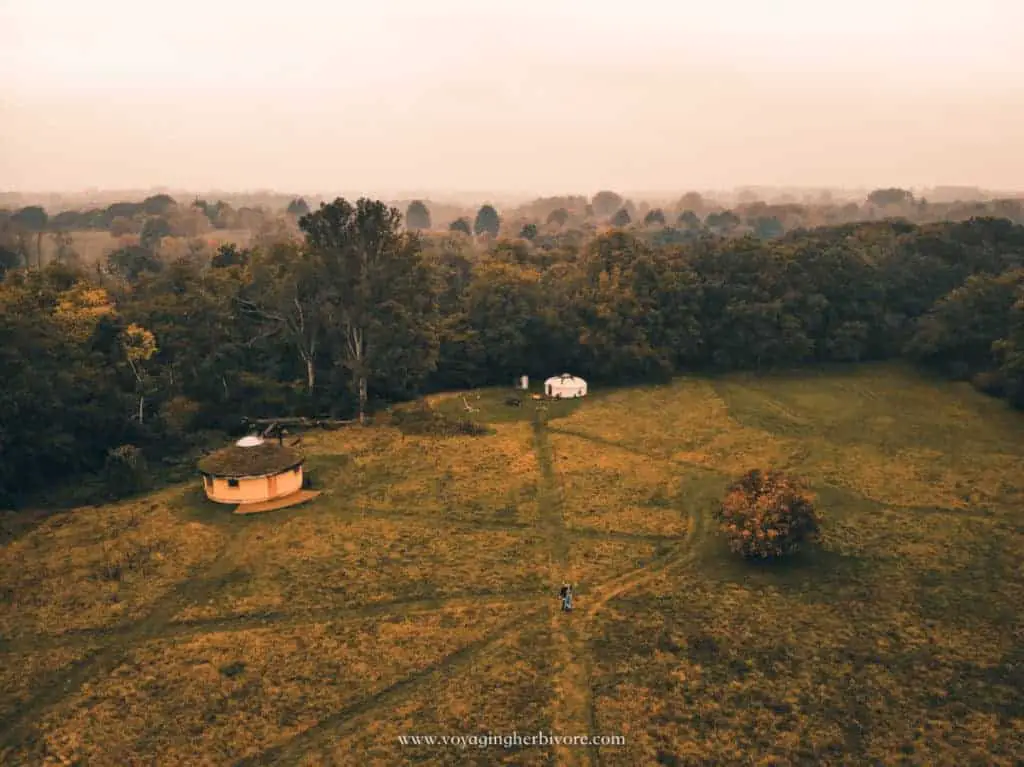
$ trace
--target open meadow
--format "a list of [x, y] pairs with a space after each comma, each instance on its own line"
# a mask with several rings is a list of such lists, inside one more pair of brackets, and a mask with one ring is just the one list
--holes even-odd
[[[897, 366], [862, 366], [782, 375], [677, 378], [671, 385], [597, 391], [583, 401], [509, 407], [504, 390], [465, 394], [487, 436], [415, 437], [387, 424], [306, 433], [307, 468], [321, 496], [304, 506], [244, 517], [204, 500], [199, 481], [108, 506], [60, 512], [0, 545], [0, 765], [216, 765], [571, 764], [607, 766], [741, 764], [1017, 765], [1024, 756], [1024, 416], [964, 385], [935, 384]], [[808, 479], [825, 516], [823, 544], [784, 564], [758, 565], [738, 561], [715, 534], [713, 513], [728, 484], [747, 469], [774, 466]], [[398, 736], [538, 733], [624, 736], [625, 744], [594, 747], [403, 745]], [[557, 592], [563, 580], [576, 584], [575, 611], [560, 613]], [[462, 396], [431, 397], [438, 411], [466, 415]]]

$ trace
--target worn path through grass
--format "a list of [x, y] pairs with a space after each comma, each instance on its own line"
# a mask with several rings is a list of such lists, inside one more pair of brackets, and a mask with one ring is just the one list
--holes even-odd
[[[567, 614], [562, 611], [559, 603], [551, 608], [550, 628], [554, 665], [552, 728], [555, 735], [593, 734], [595, 730], [595, 715], [590, 677], [589, 651], [579, 618], [579, 612]], [[538, 409], [533, 422], [534, 448], [542, 476], [539, 496], [540, 518], [550, 545], [551, 582], [576, 584], [569, 566], [569, 547], [563, 512], [563, 491], [555, 469], [553, 450], [547, 435], [547, 426], [544, 412]], [[558, 745], [555, 751], [559, 765], [599, 765], [599, 753], [594, 749]]]
[[152, 607], [146, 616], [128, 627], [120, 636], [68, 667], [52, 673], [37, 683], [35, 695], [15, 708], [12, 713], [0, 720], [0, 762], [5, 750], [32, 741], [35, 722], [39, 714], [49, 707], [74, 694], [90, 681], [110, 673], [124, 661], [135, 646], [147, 639], [165, 636], [174, 616], [187, 605], [194, 604], [207, 597], [218, 589], [222, 579], [231, 572], [234, 550], [240, 537], [237, 531], [225, 543], [216, 557], [196, 574], [178, 584]]
[[495, 646], [513, 642], [519, 637], [514, 628], [530, 616], [519, 614], [514, 618], [504, 622], [479, 640], [463, 646], [435, 663], [403, 678], [385, 689], [370, 695], [336, 712], [281, 744], [263, 751], [258, 755], [237, 761], [235, 767], [255, 767], [259, 765], [298, 765], [307, 754], [327, 751], [333, 743], [369, 721], [384, 709], [393, 710], [426, 686], [442, 683], [444, 679], [450, 678], [472, 662], [482, 651]]
[[[698, 507], [690, 507], [690, 532], [684, 540], [678, 540], [665, 552], [641, 566], [596, 584], [586, 584], [579, 593], [584, 597], [569, 616], [554, 608], [551, 624], [552, 639], [556, 660], [553, 730], [558, 735], [601, 734], [597, 730], [597, 718], [593, 687], [593, 643], [598, 613], [615, 598], [658, 577], [668, 570], [685, 565], [695, 556], [695, 544], [706, 532], [706, 516]], [[534, 422], [534, 444], [543, 479], [540, 496], [541, 517], [552, 540], [552, 560], [563, 568], [566, 580], [573, 582], [572, 573], [568, 569], [568, 537], [563, 514], [564, 489], [555, 466], [557, 459], [548, 437], [549, 427], [541, 415]], [[601, 764], [601, 748], [563, 747], [556, 750], [559, 765]], [[580, 437], [567, 429], [551, 428], [550, 431]], [[644, 455], [654, 460], [672, 460], [666, 456]]]

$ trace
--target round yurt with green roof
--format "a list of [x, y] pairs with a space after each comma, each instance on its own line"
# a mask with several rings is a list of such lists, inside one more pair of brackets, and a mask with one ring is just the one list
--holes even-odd
[[256, 437], [245, 437], [233, 445], [206, 456], [199, 461], [198, 467], [203, 477], [205, 491], [208, 498], [215, 502], [229, 504], [247, 504], [263, 502], [291, 495], [300, 491], [303, 485], [303, 455], [296, 449]]

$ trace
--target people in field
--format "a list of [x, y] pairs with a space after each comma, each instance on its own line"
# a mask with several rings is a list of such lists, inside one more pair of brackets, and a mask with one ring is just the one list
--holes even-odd
[[572, 610], [572, 602], [573, 592], [571, 584], [563, 584], [563, 585], [560, 591], [560, 596], [562, 603], [562, 610], [567, 612]]

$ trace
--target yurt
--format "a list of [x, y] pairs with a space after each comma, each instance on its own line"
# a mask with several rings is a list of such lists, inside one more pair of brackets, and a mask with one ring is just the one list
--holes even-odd
[[263, 502], [291, 495], [300, 491], [303, 485], [303, 456], [299, 451], [279, 443], [266, 441], [260, 437], [250, 436], [239, 440], [233, 445], [215, 452], [201, 459], [198, 466], [203, 478], [206, 495], [212, 501], [228, 504], [247, 504]]
[[545, 382], [544, 392], [548, 397], [557, 398], [576, 398], [585, 396], [587, 393], [587, 382], [581, 378], [565, 373], [561, 375], [549, 378]]

